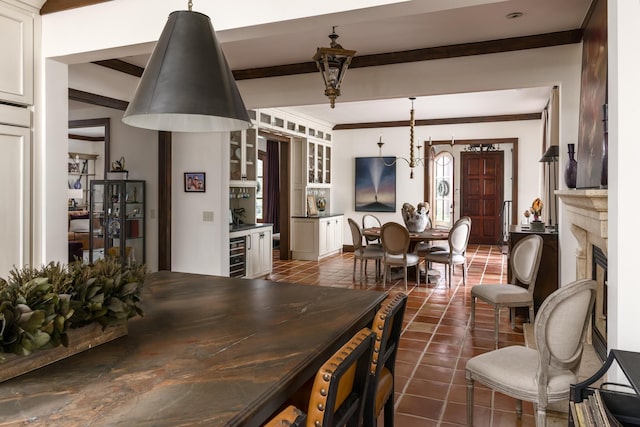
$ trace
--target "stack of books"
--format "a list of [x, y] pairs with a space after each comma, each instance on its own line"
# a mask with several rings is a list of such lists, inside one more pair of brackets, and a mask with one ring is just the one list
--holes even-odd
[[609, 410], [603, 400], [599, 390], [595, 389], [593, 393], [586, 398], [579, 402], [570, 401], [570, 411], [576, 427], [622, 427], [622, 425]]

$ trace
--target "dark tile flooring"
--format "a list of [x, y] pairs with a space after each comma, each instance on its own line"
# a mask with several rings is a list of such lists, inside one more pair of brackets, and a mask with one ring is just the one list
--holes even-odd
[[[507, 278], [507, 259], [498, 246], [470, 245], [468, 251], [469, 270], [466, 288], [462, 283], [462, 269], [458, 267], [454, 275], [454, 282], [451, 288], [447, 288], [443, 278], [434, 284], [415, 286], [415, 276], [409, 275], [408, 302], [396, 365], [395, 418], [397, 427], [457, 426], [466, 424], [466, 401], [465, 364], [469, 358], [493, 349], [493, 307], [478, 302], [475, 331], [468, 330], [470, 310], [470, 289], [472, 285], [484, 283], [505, 283]], [[270, 280], [313, 285], [351, 288], [372, 291], [387, 291], [391, 293], [404, 291], [404, 284], [401, 277], [384, 286], [381, 281], [375, 281], [375, 270], [371, 263], [366, 280], [359, 281], [359, 263], [356, 272], [356, 283], [352, 283], [353, 254], [348, 252], [318, 261], [280, 261], [277, 249], [274, 253], [274, 267]], [[535, 426], [532, 403], [523, 402], [523, 418], [518, 421], [515, 411], [516, 400], [476, 384], [474, 425], [479, 426]], [[508, 311], [501, 312], [500, 346], [524, 344], [521, 322], [511, 331]], [[433, 268], [444, 274], [444, 268], [434, 264]]]

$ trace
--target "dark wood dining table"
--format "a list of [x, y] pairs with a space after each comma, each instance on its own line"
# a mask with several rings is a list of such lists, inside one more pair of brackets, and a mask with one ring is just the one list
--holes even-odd
[[130, 319], [128, 335], [19, 377], [0, 383], [0, 426], [160, 426], [191, 425], [216, 426], [259, 426], [269, 419], [292, 394], [313, 377], [321, 365], [357, 331], [370, 324], [386, 293], [375, 291], [368, 291], [170, 272], [156, 272], [147, 278], [143, 292], [144, 317]]

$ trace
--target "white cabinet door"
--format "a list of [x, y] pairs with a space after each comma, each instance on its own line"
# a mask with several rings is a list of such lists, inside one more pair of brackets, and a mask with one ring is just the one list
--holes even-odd
[[260, 245], [260, 276], [266, 276], [272, 273], [272, 269], [273, 249], [272, 234], [272, 227], [265, 227], [259, 235]]
[[0, 277], [6, 277], [11, 269], [15, 266], [21, 268], [27, 264], [32, 264], [31, 255], [31, 236], [30, 232], [31, 218], [30, 214], [31, 208], [30, 200], [31, 152], [30, 129], [21, 127], [0, 125], [0, 146], [2, 150], [2, 156], [0, 156], [0, 166], [5, 182], [0, 188], [0, 198], [3, 204], [0, 214], [0, 271]]
[[320, 257], [330, 252], [333, 244], [333, 236], [334, 230], [332, 221], [328, 217], [319, 221], [319, 243], [318, 252]]
[[1, 64], [0, 68], [0, 100], [6, 101], [23, 105], [33, 105], [33, 65], [34, 47], [33, 34], [34, 18], [32, 13], [0, 1], [0, 49]]
[[262, 227], [251, 232], [247, 239], [247, 278], [253, 278], [265, 276], [270, 274], [272, 270], [272, 227]]
[[257, 163], [257, 132], [254, 128], [244, 131], [234, 131], [230, 132], [230, 186], [257, 186], [257, 180], [256, 167]]
[[337, 251], [341, 251], [343, 244], [343, 232], [344, 234], [343, 225], [343, 216], [338, 216], [331, 219], [334, 221], [334, 230], [333, 249]]

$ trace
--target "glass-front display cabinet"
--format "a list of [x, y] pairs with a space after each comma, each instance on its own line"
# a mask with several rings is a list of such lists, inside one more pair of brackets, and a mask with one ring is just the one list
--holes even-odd
[[118, 257], [122, 264], [132, 265], [145, 263], [145, 181], [137, 180], [93, 180], [91, 184], [90, 211], [90, 238], [89, 263], [106, 256]]

